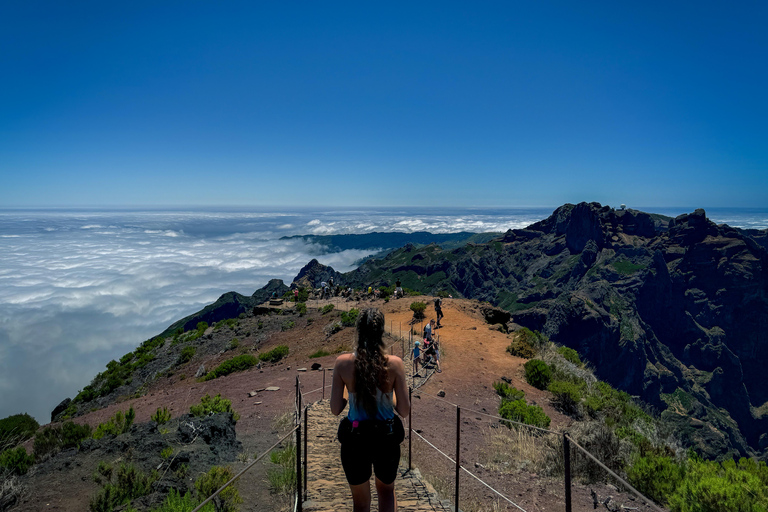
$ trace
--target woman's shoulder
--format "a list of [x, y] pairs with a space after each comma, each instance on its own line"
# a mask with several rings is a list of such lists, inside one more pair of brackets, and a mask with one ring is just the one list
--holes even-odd
[[337, 367], [348, 366], [346, 365], [354, 364], [355, 358], [354, 353], [346, 353], [340, 355], [336, 358], [335, 365]]
[[387, 360], [388, 366], [395, 367], [403, 367], [403, 361], [399, 356], [391, 355], [387, 355]]

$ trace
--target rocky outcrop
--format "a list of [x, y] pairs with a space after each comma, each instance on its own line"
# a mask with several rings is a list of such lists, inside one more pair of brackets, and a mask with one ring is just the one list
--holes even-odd
[[335, 285], [342, 284], [343, 274], [335, 271], [332, 267], [320, 264], [316, 259], [312, 259], [308, 264], [303, 267], [294, 279], [292, 283], [292, 287], [296, 286], [313, 289], [320, 288], [322, 282], [329, 283], [332, 278]]
[[451, 252], [435, 247], [419, 248], [407, 247], [389, 254], [385, 259], [370, 261], [344, 277], [358, 287], [401, 279], [404, 286], [429, 293], [442, 292], [487, 301], [512, 313], [511, 322], [541, 331], [555, 341], [575, 349], [594, 366], [600, 378], [652, 404], [677, 425], [685, 440], [708, 456], [767, 454], [763, 435], [767, 430], [768, 387], [763, 384], [761, 369], [768, 365], [768, 340], [764, 331], [768, 322], [768, 256], [762, 231], [752, 233], [712, 223], [701, 209], [674, 219], [632, 210], [617, 210], [593, 202], [561, 206], [548, 218], [521, 230], [511, 230], [489, 243], [467, 245]]

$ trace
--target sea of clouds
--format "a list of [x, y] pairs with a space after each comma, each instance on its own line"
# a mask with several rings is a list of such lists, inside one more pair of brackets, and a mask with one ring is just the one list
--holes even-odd
[[[249, 295], [275, 277], [289, 283], [312, 257], [342, 272], [351, 270], [355, 262], [379, 249], [327, 253], [324, 248], [298, 239], [280, 240], [289, 235], [429, 231], [434, 233], [503, 231], [527, 226], [550, 215], [552, 208], [516, 209], [409, 209], [183, 210], [134, 211], [78, 210], [0, 210], [0, 397], [0, 418], [26, 411], [42, 423], [49, 422], [51, 410], [65, 397], [72, 397], [113, 359], [117, 359], [182, 317], [195, 312], [230, 290]], [[766, 210], [708, 210], [711, 219], [741, 227], [768, 228]], [[677, 215], [691, 209], [655, 209], [660, 214]]]
[[275, 277], [289, 283], [312, 257], [343, 272], [353, 269], [354, 262], [378, 249], [326, 253], [323, 247], [280, 237], [301, 234], [335, 234], [391, 231], [472, 232], [499, 231], [526, 226], [549, 215], [552, 209], [500, 210], [363, 209], [305, 210], [289, 211], [231, 210], [104, 211], [100, 210], [0, 210], [0, 339], [0, 418], [26, 411], [43, 424], [50, 420], [50, 412], [64, 397], [72, 397], [111, 361], [134, 349], [138, 344], [165, 329], [172, 322], [201, 309], [229, 290], [249, 295]]

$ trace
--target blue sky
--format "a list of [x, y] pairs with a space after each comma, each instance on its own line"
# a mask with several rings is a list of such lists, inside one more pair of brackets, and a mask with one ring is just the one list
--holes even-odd
[[4, 2], [0, 8], [0, 206], [312, 205], [552, 206], [584, 200], [647, 206], [764, 206], [768, 205], [768, 6], [765, 2], [406, 2], [24, 2]]

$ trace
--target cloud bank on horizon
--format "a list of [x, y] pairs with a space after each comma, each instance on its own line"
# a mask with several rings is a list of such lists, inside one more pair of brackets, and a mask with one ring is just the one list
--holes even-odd
[[549, 213], [536, 210], [499, 213], [470, 211], [439, 214], [409, 211], [231, 211], [0, 211], [0, 251], [4, 254], [0, 273], [0, 396], [0, 418], [27, 411], [43, 423], [49, 421], [51, 410], [66, 396], [72, 397], [113, 359], [117, 359], [177, 320], [204, 307], [229, 290], [249, 295], [275, 277], [288, 283], [312, 257], [343, 272], [352, 269], [355, 261], [375, 251], [352, 250], [328, 254], [323, 248], [297, 239], [280, 240], [281, 236], [299, 234], [331, 234], [429, 230], [434, 232], [499, 231], [528, 225]]
[[768, 95], [768, 30], [768, 3], [751, 1], [734, 5], [601, 2], [434, 2], [370, 4], [292, 4], [233, 1], [224, 5], [181, 2], [67, 3], [45, 1], [5, 2], [0, 8], [0, 64], [7, 79], [0, 82], [0, 206], [137, 205], [551, 205], [588, 200], [649, 205], [763, 206], [768, 203]]

